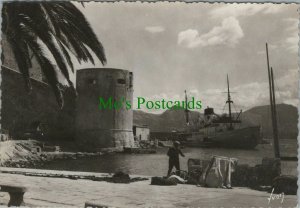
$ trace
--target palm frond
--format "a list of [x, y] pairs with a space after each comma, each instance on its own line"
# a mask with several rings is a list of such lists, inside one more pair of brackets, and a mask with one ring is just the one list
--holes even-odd
[[46, 57], [40, 44], [39, 44], [34, 36], [24, 28], [24, 30], [20, 33], [22, 37], [26, 42], [28, 46], [31, 50], [35, 56], [38, 62], [41, 67], [44, 74], [53, 90], [60, 108], [62, 108], [64, 103], [63, 95], [61, 90], [59, 87], [59, 83], [55, 69], [50, 60]]
[[[18, 30], [13, 29], [16, 28], [21, 29], [23, 25], [19, 26], [17, 22], [18, 16], [15, 12], [10, 18], [5, 18], [4, 14], [2, 14], [2, 18], [4, 19], [2, 26], [3, 26], [2, 30], [3, 30], [10, 34], [9, 36], [6, 35], [7, 40], [10, 45], [13, 52], [19, 69], [22, 74], [25, 81], [25, 86], [28, 91], [30, 91], [32, 87], [31, 84], [30, 80], [29, 69], [31, 66], [31, 61], [29, 51], [27, 46], [23, 39], [21, 38], [19, 33]], [[7, 12], [12, 12], [11, 8], [7, 8]], [[8, 28], [8, 26], [9, 25], [12, 27]]]
[[39, 44], [37, 40], [41, 40], [51, 53], [59, 69], [68, 82], [70, 87], [74, 88], [69, 76], [69, 67], [73, 73], [74, 69], [70, 53], [74, 55], [80, 63], [82, 61], [86, 62], [89, 61], [94, 64], [94, 59], [89, 49], [95, 54], [102, 64], [106, 64], [106, 59], [104, 49], [90, 25], [82, 13], [70, 2], [4, 2], [2, 10], [2, 33], [6, 36], [8, 41], [12, 48], [16, 59], [17, 64], [27, 83], [30, 84], [29, 73], [29, 69], [31, 65], [31, 59], [29, 49], [33, 53], [41, 67], [43, 72], [52, 88], [61, 107], [63, 101], [61, 91], [58, 86], [58, 81], [55, 69], [48, 57], [43, 53], [43, 47]]
[[[102, 64], [106, 64], [106, 59], [104, 49], [101, 43], [99, 42], [97, 37], [93, 31], [90, 25], [82, 13], [71, 3], [66, 4], [64, 1], [60, 3], [52, 4], [51, 3], [43, 4], [43, 6], [47, 12], [47, 14], [56, 33], [60, 38], [63, 33], [68, 40], [71, 36], [73, 40], [78, 40], [85, 45], [91, 49], [102, 63]], [[85, 52], [85, 56], [79, 56], [85, 61], [86, 56], [92, 57], [89, 52]], [[86, 47], [82, 48], [87, 51]], [[57, 18], [58, 14], [61, 18]], [[92, 61], [90, 58], [87, 60]], [[71, 43], [74, 46], [75, 45]]]
[[65, 58], [67, 62], [70, 67], [72, 72], [74, 73], [74, 67], [70, 56], [65, 46], [58, 40], [57, 41], [59, 45], [60, 49], [64, 55]]

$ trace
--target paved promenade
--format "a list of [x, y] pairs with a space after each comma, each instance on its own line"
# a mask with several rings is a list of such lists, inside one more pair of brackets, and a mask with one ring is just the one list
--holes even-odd
[[[1, 168], [0, 169], [0, 184], [17, 185], [28, 187], [28, 191], [24, 196], [26, 205], [33, 207], [83, 207], [86, 201], [118, 207], [126, 207], [130, 208], [135, 207], [202, 207], [271, 207], [296, 207], [297, 203], [297, 196], [285, 196], [282, 205], [280, 200], [273, 200], [268, 204], [269, 193], [257, 191], [246, 188], [220, 189], [198, 187], [194, 185], [160, 186], [156, 186], [150, 185], [150, 180], [130, 183], [132, 184], [118, 184], [79, 179], [75, 180], [64, 178], [55, 178], [47, 177], [27, 176], [20, 174], [3, 173], [2, 171], [13, 172], [15, 171], [41, 173], [76, 175], [86, 175], [107, 176], [107, 174], [95, 173], [83, 173], [64, 171], [51, 171], [27, 169]], [[0, 205], [6, 205], [9, 198], [7, 193], [0, 192]]]

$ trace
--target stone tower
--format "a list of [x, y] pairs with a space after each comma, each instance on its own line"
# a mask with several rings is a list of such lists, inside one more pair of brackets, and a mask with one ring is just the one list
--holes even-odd
[[76, 136], [76, 141], [84, 151], [96, 151], [102, 148], [120, 148], [133, 146], [134, 142], [132, 129], [133, 117], [133, 112], [131, 108], [127, 110], [124, 102], [122, 108], [118, 109], [100, 109], [100, 98], [107, 102], [111, 97], [113, 102], [123, 99], [129, 101], [132, 105], [133, 95], [133, 73], [126, 70], [110, 68], [89, 68], [85, 69], [77, 70], [76, 79], [76, 86], [78, 94], [76, 105], [76, 116], [75, 120]]

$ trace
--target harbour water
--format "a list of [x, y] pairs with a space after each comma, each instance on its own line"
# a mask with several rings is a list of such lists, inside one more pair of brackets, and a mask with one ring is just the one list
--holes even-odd
[[[121, 154], [123, 153], [103, 155], [99, 157], [91, 158], [84, 158], [73, 160], [58, 160], [50, 162], [41, 167], [43, 169], [62, 170], [79, 171], [113, 173], [117, 171], [122, 171], [131, 174], [153, 176], [162, 176], [167, 174], [168, 164], [167, 148], [158, 148], [156, 154]], [[263, 157], [274, 157], [273, 148], [272, 144], [261, 144], [252, 150], [231, 149], [215, 148], [187, 148], [181, 149], [186, 156], [180, 158], [181, 170], [187, 170], [187, 161], [189, 158], [208, 159], [213, 155], [217, 155], [237, 158], [239, 164], [248, 164], [252, 166], [261, 163]], [[281, 156], [297, 156], [297, 140], [281, 140], [280, 142]], [[297, 162], [293, 161], [289, 162], [282, 162], [282, 173], [284, 174], [297, 175]]]

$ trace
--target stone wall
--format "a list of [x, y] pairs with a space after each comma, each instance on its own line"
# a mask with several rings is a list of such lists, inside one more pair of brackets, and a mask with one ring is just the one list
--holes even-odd
[[[33, 132], [38, 131], [38, 136], [51, 139], [72, 139], [76, 137], [79, 144], [87, 150], [95, 150], [99, 148], [121, 147], [134, 145], [132, 126], [133, 114], [131, 109], [127, 110], [123, 108], [119, 110], [99, 111], [98, 107], [99, 95], [108, 98], [110, 96], [117, 100], [124, 98], [132, 102], [133, 88], [133, 77], [132, 73], [126, 70], [116, 69], [87, 69], [77, 72], [77, 89], [79, 97], [77, 99], [73, 91], [67, 87], [63, 87], [65, 104], [63, 109], [60, 110], [53, 92], [47, 83], [41, 69], [34, 56], [31, 57], [32, 66], [29, 70], [33, 89], [29, 92], [26, 91], [24, 79], [20, 73], [13, 52], [3, 34], [1, 44], [2, 44], [1, 91], [2, 96], [1, 109], [1, 129], [8, 131], [10, 136], [14, 139], [27, 139], [27, 135], [31, 136]], [[76, 133], [75, 130], [75, 118], [76, 120]]]
[[[10, 46], [8, 42], [7, 41], [6, 37], [3, 33], [2, 35], [1, 43], [2, 47], [2, 65], [11, 69], [16, 70], [14, 71], [19, 71], [14, 55]], [[46, 79], [42, 72], [42, 70], [37, 61], [35, 57], [33, 55], [31, 51], [31, 58], [32, 66], [33, 67], [29, 68], [29, 74], [31, 78], [41, 81], [46, 82]]]
[[25, 89], [25, 84], [22, 75], [18, 72], [10, 69], [6, 67], [2, 67], [1, 70], [2, 81], [1, 85], [2, 95], [1, 122], [1, 128], [7, 130], [12, 137], [16, 139], [20, 139], [23, 138], [24, 134], [32, 131], [36, 129], [39, 123], [43, 127], [41, 130], [44, 134], [46, 138], [49, 137], [57, 139], [59, 138], [72, 139], [74, 130], [75, 97], [72, 94], [67, 88], [65, 91], [65, 106], [61, 111], [59, 108], [52, 90], [46, 83], [39, 81], [35, 79], [31, 79], [32, 83], [32, 91], [28, 92]]

